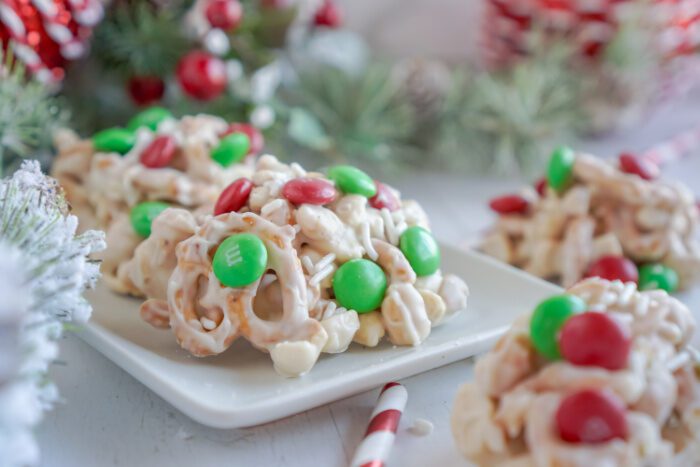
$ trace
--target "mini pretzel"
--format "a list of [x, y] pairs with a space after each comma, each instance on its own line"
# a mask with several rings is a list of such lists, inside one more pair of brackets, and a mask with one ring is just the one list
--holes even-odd
[[142, 293], [150, 299], [163, 300], [167, 298], [168, 281], [177, 263], [176, 252], [177, 245], [194, 234], [197, 228], [197, 223], [194, 215], [186, 209], [170, 208], [164, 211], [152, 222], [151, 235], [136, 248], [132, 259], [127, 267], [131, 281]]
[[[177, 248], [177, 266], [173, 272], [168, 290], [168, 301], [170, 309], [170, 324], [181, 346], [198, 357], [222, 353], [240, 334], [258, 348], [269, 351], [278, 372], [287, 375], [297, 375], [308, 371], [314, 364], [327, 339], [326, 333], [318, 321], [309, 318], [307, 310], [306, 285], [301, 267], [292, 244], [296, 231], [288, 226], [280, 227], [252, 213], [240, 214], [232, 213], [207, 220], [194, 236], [180, 243]], [[278, 321], [265, 321], [256, 315], [253, 302], [261, 280], [242, 288], [223, 287], [213, 273], [211, 262], [212, 250], [228, 236], [242, 232], [254, 233], [263, 241], [268, 251], [269, 268], [276, 273], [282, 293], [282, 312]], [[210, 330], [204, 327], [202, 320], [209, 324]]]

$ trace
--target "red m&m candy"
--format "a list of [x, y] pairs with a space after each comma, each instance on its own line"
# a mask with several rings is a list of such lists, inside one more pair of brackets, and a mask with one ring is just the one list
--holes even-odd
[[286, 183], [282, 190], [282, 194], [286, 199], [295, 204], [306, 204], [323, 205], [332, 202], [336, 196], [336, 191], [334, 185], [326, 180], [315, 178], [296, 178]]
[[546, 193], [547, 183], [547, 182], [546, 178], [542, 177], [535, 183], [535, 188], [537, 192], [540, 197], [544, 197]]
[[660, 171], [658, 166], [650, 160], [641, 158], [628, 153], [622, 153], [619, 157], [619, 166], [622, 171], [626, 173], [637, 175], [645, 180], [653, 180], [659, 177]]
[[631, 338], [630, 333], [607, 314], [598, 312], [585, 312], [571, 317], [564, 323], [559, 336], [559, 348], [563, 357], [572, 364], [584, 366], [596, 366], [611, 370], [618, 370], [626, 367], [631, 347]]
[[375, 195], [369, 199], [370, 206], [380, 210], [384, 208], [388, 209], [390, 211], [397, 211], [401, 206], [400, 202], [396, 196], [389, 187], [375, 180], [375, 183], [377, 191]]
[[599, 277], [606, 280], [619, 280], [623, 282], [631, 282], [638, 283], [639, 275], [636, 265], [630, 260], [624, 257], [611, 255], [600, 258], [590, 265], [586, 273], [586, 277]]
[[240, 178], [233, 182], [222, 192], [217, 201], [214, 210], [214, 215], [217, 216], [221, 214], [232, 212], [236, 212], [242, 208], [246, 203], [254, 186], [253, 182], [247, 178]]
[[249, 124], [241, 123], [230, 123], [228, 128], [222, 136], [226, 136], [235, 133], [243, 133], [248, 136], [250, 143], [250, 148], [247, 154], [258, 154], [263, 150], [265, 143], [264, 137], [260, 131], [255, 127]]
[[561, 403], [555, 415], [557, 429], [562, 440], [571, 443], [581, 443], [594, 444], [607, 442], [616, 439], [626, 439], [628, 432], [625, 410], [625, 406], [622, 400], [613, 393], [597, 389], [585, 389], [568, 396]]
[[519, 195], [506, 195], [501, 197], [493, 198], [489, 203], [489, 205], [492, 210], [500, 214], [523, 214], [527, 212], [530, 204], [528, 200]]
[[140, 156], [140, 161], [142, 165], [151, 168], [160, 168], [168, 166], [174, 156], [177, 149], [176, 141], [171, 136], [165, 135], [161, 135], [154, 139], [146, 148]]

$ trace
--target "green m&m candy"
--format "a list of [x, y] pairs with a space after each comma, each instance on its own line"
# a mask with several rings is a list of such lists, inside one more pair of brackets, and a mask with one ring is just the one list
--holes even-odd
[[572, 179], [572, 175], [575, 158], [575, 153], [571, 148], [565, 147], [560, 147], [553, 152], [547, 170], [547, 184], [551, 187], [558, 193], [562, 193], [568, 186]]
[[337, 165], [328, 170], [328, 177], [335, 182], [336, 186], [344, 193], [361, 195], [371, 199], [377, 192], [376, 184], [371, 177], [361, 170], [351, 166], [345, 165]]
[[661, 289], [670, 293], [674, 292], [678, 289], [679, 281], [679, 277], [675, 270], [662, 264], [655, 263], [657, 264], [648, 264], [644, 265], [639, 268], [639, 290], [648, 290]]
[[213, 271], [218, 280], [226, 287], [243, 287], [249, 285], [259, 279], [267, 269], [268, 254], [264, 243], [258, 236], [248, 233], [239, 233], [226, 238], [219, 246], [212, 261]]
[[113, 128], [109, 129], [103, 130], [94, 135], [92, 139], [93, 145], [98, 152], [114, 152], [123, 155], [131, 150], [135, 143], [135, 135], [133, 131], [121, 128]]
[[221, 139], [218, 146], [211, 151], [211, 158], [224, 167], [227, 167], [234, 163], [241, 161], [248, 153], [250, 148], [250, 139], [245, 133], [237, 132], [228, 135]]
[[536, 308], [531, 318], [530, 325], [530, 337], [533, 345], [540, 354], [551, 360], [556, 360], [561, 358], [558, 342], [559, 333], [566, 320], [575, 314], [585, 311], [587, 305], [583, 300], [576, 296], [565, 294], [551, 297], [541, 302]]
[[440, 266], [441, 259], [439, 246], [430, 232], [423, 228], [418, 226], [414, 226], [405, 230], [401, 236], [399, 242], [399, 247], [406, 257], [415, 273], [419, 276], [427, 276], [436, 272]]
[[133, 131], [141, 127], [146, 127], [154, 131], [156, 130], [160, 122], [172, 116], [171, 112], [162, 107], [155, 106], [144, 110], [133, 117], [129, 122], [127, 126], [128, 129]]
[[151, 233], [151, 228], [153, 220], [162, 212], [170, 206], [166, 203], [154, 201], [146, 201], [138, 204], [131, 209], [130, 216], [130, 221], [135, 232], [142, 237], [149, 237]]
[[340, 305], [346, 308], [354, 310], [359, 313], [365, 313], [375, 310], [380, 307], [386, 291], [387, 281], [384, 271], [374, 262], [364, 259], [355, 259], [345, 263], [338, 268], [333, 277], [332, 285], [335, 296]]

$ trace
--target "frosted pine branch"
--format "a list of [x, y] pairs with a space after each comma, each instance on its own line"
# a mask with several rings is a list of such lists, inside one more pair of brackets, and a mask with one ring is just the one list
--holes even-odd
[[40, 420], [44, 410], [50, 408], [57, 398], [57, 389], [47, 379], [48, 368], [58, 355], [57, 339], [62, 335], [64, 322], [86, 322], [93, 310], [83, 296], [85, 290], [94, 286], [99, 276], [98, 264], [89, 259], [89, 255], [105, 248], [104, 233], [92, 230], [76, 236], [78, 221], [70, 212], [56, 181], [42, 174], [38, 162], [28, 161], [10, 178], [0, 182], [0, 295], [0, 419], [0, 467], [38, 464], [38, 450], [32, 435], [32, 429]]

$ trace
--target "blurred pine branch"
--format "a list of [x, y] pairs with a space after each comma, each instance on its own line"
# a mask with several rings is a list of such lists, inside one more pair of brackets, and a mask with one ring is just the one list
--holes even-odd
[[62, 101], [52, 95], [47, 87], [29, 77], [23, 64], [9, 53], [4, 56], [0, 55], [0, 176], [17, 168], [22, 158], [31, 157], [44, 163], [48, 162], [52, 139], [53, 130], [67, 121], [68, 115], [62, 107]]

